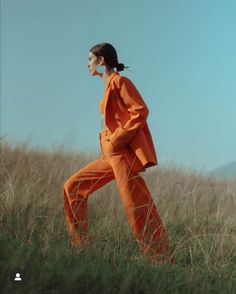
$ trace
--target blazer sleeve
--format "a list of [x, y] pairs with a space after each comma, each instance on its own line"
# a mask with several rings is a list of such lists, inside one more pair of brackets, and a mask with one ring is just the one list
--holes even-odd
[[119, 81], [117, 86], [119, 94], [124, 104], [126, 109], [129, 113], [129, 119], [123, 128], [117, 127], [114, 133], [110, 137], [110, 141], [115, 147], [120, 148], [124, 146], [129, 143], [134, 136], [137, 130], [142, 129], [146, 123], [149, 111], [143, 99], [137, 89], [134, 85], [129, 79], [125, 77], [121, 77]]

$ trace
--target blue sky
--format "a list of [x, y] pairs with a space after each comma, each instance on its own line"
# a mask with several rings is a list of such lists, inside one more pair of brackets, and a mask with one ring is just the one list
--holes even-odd
[[98, 134], [100, 130], [101, 120], [98, 106], [104, 90], [104, 82], [100, 78], [90, 76], [87, 70], [88, 51], [93, 45], [102, 42], [112, 43], [117, 50], [119, 61], [129, 66], [131, 71], [126, 70], [119, 73], [131, 79], [138, 89], [148, 106], [150, 111], [148, 121], [161, 166], [172, 162], [179, 166], [192, 168], [198, 170], [211, 170], [236, 159], [236, 33], [236, 1], [230, 0], [162, 0], [138, 1], [124, 0], [114, 1], [102, 0], [98, 1], [84, 0], [1, 0], [1, 135], [7, 134], [6, 139], [14, 144], [27, 141], [33, 146], [38, 146], [49, 150], [62, 145], [69, 150], [89, 150], [99, 153], [99, 145]]

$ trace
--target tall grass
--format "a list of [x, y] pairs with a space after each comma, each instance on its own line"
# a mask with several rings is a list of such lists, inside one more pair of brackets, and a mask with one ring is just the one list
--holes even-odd
[[[137, 246], [126, 218], [115, 183], [111, 182], [89, 197], [89, 224], [92, 243], [84, 248], [74, 249], [70, 247], [64, 219], [62, 188], [67, 178], [87, 163], [94, 159], [96, 155], [68, 152], [62, 148], [49, 152], [30, 147], [26, 144], [12, 145], [6, 142], [1, 142], [0, 187], [0, 286], [2, 293], [146, 293], [236, 293], [236, 270], [235, 266], [236, 236], [236, 183], [212, 179], [190, 171], [177, 168], [173, 166], [153, 168], [142, 174], [148, 185], [161, 216], [165, 223], [174, 246], [175, 264], [162, 267], [150, 264], [141, 257]], [[25, 282], [16, 284], [8, 277], [16, 268], [21, 268]]]

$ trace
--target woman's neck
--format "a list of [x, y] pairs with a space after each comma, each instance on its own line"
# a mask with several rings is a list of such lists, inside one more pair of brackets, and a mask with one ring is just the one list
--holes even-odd
[[104, 80], [105, 83], [105, 85], [107, 80], [114, 71], [114, 69], [110, 69], [112, 70], [106, 70], [104, 73], [100, 74], [99, 74], [102, 79]]

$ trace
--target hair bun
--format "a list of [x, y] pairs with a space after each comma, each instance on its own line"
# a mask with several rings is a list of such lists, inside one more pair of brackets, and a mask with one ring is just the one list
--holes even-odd
[[118, 63], [116, 66], [117, 70], [119, 71], [123, 71], [125, 67], [123, 63]]

